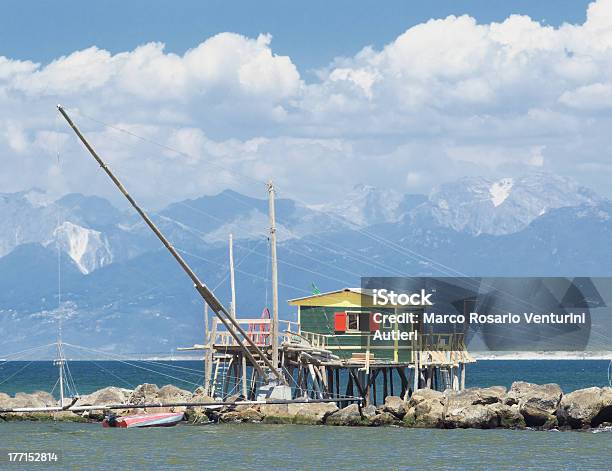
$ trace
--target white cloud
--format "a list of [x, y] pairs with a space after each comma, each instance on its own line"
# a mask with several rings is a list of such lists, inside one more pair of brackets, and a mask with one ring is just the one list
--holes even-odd
[[[74, 52], [45, 65], [23, 60], [0, 57], [0, 158], [9, 162], [0, 178], [0, 183], [8, 191], [35, 185], [60, 191], [78, 191], [114, 194], [54, 112], [55, 102], [63, 102], [98, 148], [139, 195], [151, 204], [218, 191], [229, 185], [238, 190], [263, 195], [250, 178], [262, 180], [275, 179], [280, 189], [312, 202], [340, 196], [358, 180], [408, 191], [426, 191], [432, 184], [464, 174], [518, 172], [535, 167], [577, 176], [587, 183], [609, 180], [612, 110], [612, 0], [600, 0], [589, 5], [586, 23], [555, 28], [538, 23], [527, 16], [513, 15], [500, 23], [480, 24], [468, 16], [434, 19], [408, 29], [380, 50], [367, 45], [353, 57], [338, 58], [321, 68], [315, 80], [305, 83], [290, 57], [276, 55], [270, 34], [251, 38], [232, 33], [217, 34], [181, 55], [166, 52], [162, 43], [150, 43], [116, 55], [96, 47]], [[162, 145], [158, 146], [95, 122], [104, 121]], [[56, 167], [54, 147], [60, 147], [64, 164], [60, 172]], [[179, 150], [179, 155], [163, 145]]]

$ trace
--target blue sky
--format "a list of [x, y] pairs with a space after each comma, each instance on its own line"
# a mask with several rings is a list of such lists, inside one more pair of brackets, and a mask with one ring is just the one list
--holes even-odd
[[26, 0], [4, 0], [0, 5], [0, 55], [43, 62], [95, 45], [115, 53], [127, 50], [151, 41], [165, 42], [168, 51], [182, 53], [207, 38], [221, 32], [230, 31], [253, 37], [264, 31], [273, 35], [277, 54], [289, 55], [299, 68], [304, 71], [326, 65], [335, 57], [355, 55], [364, 45], [383, 46], [410, 27], [433, 18], [468, 14], [482, 23], [502, 21], [511, 14], [524, 14], [544, 23], [556, 26], [564, 22], [581, 23], [585, 18], [587, 0], [435, 0], [431, 1], [313, 0], [306, 3], [277, 0], [263, 1], [207, 0], [203, 1], [113, 0], [90, 2], [75, 0], [36, 1]]
[[[263, 195], [248, 176], [263, 182], [272, 178], [283, 195], [311, 203], [337, 200], [359, 182], [409, 193], [428, 193], [435, 185], [467, 175], [497, 179], [544, 171], [570, 177], [607, 196], [611, 196], [612, 160], [608, 152], [612, 144], [612, 0], [582, 1], [363, 1], [259, 2], [213, 1], [208, 2], [112, 1], [100, 2], [54, 1], [0, 1], [0, 191], [18, 191], [37, 186], [56, 196], [74, 191], [118, 199], [57, 116], [55, 103], [62, 103], [139, 198], [154, 206], [229, 188], [252, 195]], [[142, 137], [147, 141], [116, 131], [118, 127]]]

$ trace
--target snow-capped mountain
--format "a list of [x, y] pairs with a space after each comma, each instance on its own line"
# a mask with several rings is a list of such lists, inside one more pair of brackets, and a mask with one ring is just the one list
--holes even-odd
[[437, 225], [472, 234], [490, 234], [494, 235], [509, 234], [522, 230], [533, 221], [552, 209], [584, 205], [597, 205], [605, 200], [588, 189], [579, 185], [571, 179], [546, 173], [537, 173], [518, 178], [509, 178], [495, 179], [480, 177], [468, 177], [452, 182], [440, 185], [428, 196], [428, 201], [411, 212], [412, 218], [433, 220]]
[[425, 197], [421, 195], [404, 194], [392, 189], [380, 189], [369, 185], [357, 184], [339, 201], [310, 207], [322, 214], [332, 214], [336, 216], [336, 221], [340, 218], [348, 221], [354, 226], [364, 227], [377, 224], [398, 222], [405, 213], [424, 201]]
[[[309, 208], [287, 199], [277, 199], [280, 300], [307, 295], [313, 282], [323, 291], [346, 286], [359, 286], [361, 276], [434, 275], [466, 274], [472, 276], [611, 276], [612, 203], [566, 178], [541, 174], [515, 178], [467, 178], [441, 185], [429, 195], [408, 195], [359, 185], [338, 202]], [[39, 190], [0, 195], [0, 335], [4, 340], [0, 353], [47, 343], [54, 337], [58, 314], [71, 312], [64, 326], [64, 334], [94, 348], [116, 348], [118, 352], [157, 352], [201, 342], [202, 301], [190, 282], [139, 219], [131, 213], [123, 213], [101, 198], [73, 194], [54, 201]], [[252, 198], [228, 190], [219, 194], [178, 202], [150, 214], [171, 242], [225, 303], [229, 299], [227, 235], [233, 231], [237, 264], [238, 313], [245, 317], [256, 317], [269, 299], [269, 276], [267, 239], [267, 199]], [[66, 255], [61, 257], [61, 306], [59, 306], [57, 244]], [[295, 312], [281, 301], [281, 318], [294, 319]]]
[[[232, 233], [235, 239], [260, 239], [267, 236], [269, 223], [268, 214], [268, 200], [249, 197], [231, 190], [226, 190], [216, 195], [203, 197], [173, 203], [158, 213], [157, 222], [180, 238], [185, 238], [190, 233], [193, 240], [182, 240], [187, 244], [227, 244], [228, 234]], [[340, 227], [348, 227], [348, 223], [335, 221], [334, 216], [306, 206], [298, 204], [292, 200], [280, 198], [275, 201], [277, 230], [277, 238], [281, 241], [325, 231], [334, 223]], [[138, 226], [148, 233], [148, 227]]]
[[105, 200], [101, 198], [78, 195], [68, 195], [58, 200], [54, 201], [40, 189], [34, 189], [29, 191], [7, 194], [0, 194], [0, 257], [8, 254], [16, 248], [24, 244], [36, 243], [46, 246], [60, 247], [75, 263], [81, 272], [85, 274], [110, 263], [114, 260], [113, 249], [106, 232], [108, 225], [119, 222], [121, 213]]

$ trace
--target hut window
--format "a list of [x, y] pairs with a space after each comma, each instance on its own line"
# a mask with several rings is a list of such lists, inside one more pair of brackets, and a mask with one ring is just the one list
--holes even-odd
[[356, 312], [348, 312], [346, 313], [347, 317], [347, 327], [346, 331], [349, 332], [359, 332], [359, 319], [360, 313]]
[[390, 323], [388, 316], [387, 318], [386, 315], [383, 319], [383, 328], [386, 329], [391, 329], [392, 327], [391, 321]]

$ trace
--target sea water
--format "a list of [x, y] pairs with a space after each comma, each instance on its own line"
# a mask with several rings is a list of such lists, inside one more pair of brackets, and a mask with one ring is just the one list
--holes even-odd
[[[548, 383], [558, 383], [565, 392], [593, 386], [608, 386], [608, 360], [482, 360], [467, 366], [466, 387], [484, 387], [496, 385], [510, 387], [513, 381], [519, 380], [541, 384]], [[87, 394], [107, 386], [114, 386], [132, 389], [141, 383], [153, 383], [158, 385], [173, 384], [181, 388], [192, 390], [203, 382], [203, 363], [199, 361], [72, 361], [67, 364], [79, 394]], [[58, 379], [58, 371], [51, 361], [18, 361], [0, 363], [0, 392], [11, 394], [18, 392], [32, 392], [37, 390], [50, 391]], [[396, 377], [396, 389], [400, 381]]]
[[1, 451], [40, 451], [57, 453], [58, 461], [47, 465], [18, 465], [0, 460], [0, 469], [56, 469], [89, 470], [125, 469], [134, 470], [320, 470], [510, 470], [609, 470], [612, 462], [612, 433], [550, 432], [499, 430], [455, 430], [314, 426], [246, 424], [192, 426], [182, 425], [170, 428], [132, 429], [104, 429], [98, 424], [12, 422], [0, 423]]
[[[501, 470], [506, 469], [607, 470], [612, 468], [612, 433], [515, 431], [509, 430], [445, 430], [407, 429], [391, 427], [376, 428], [250, 424], [193, 426], [185, 425], [160, 429], [104, 429], [98, 424], [77, 424], [54, 422], [0, 422], [0, 469], [72, 469], [76, 470], [135, 469], [151, 470], [184, 469], [273, 470], [279, 469], [422, 470]], [[566, 392], [585, 387], [607, 385], [608, 361], [586, 360], [500, 360], [478, 362], [468, 366], [467, 386], [511, 385], [516, 379], [539, 383], [556, 382]], [[130, 388], [145, 382], [160, 384], [171, 383], [186, 389], [193, 389], [201, 380], [202, 362], [119, 362], [78, 361], [69, 363], [71, 375], [82, 395], [109, 385]], [[19, 391], [51, 390], [57, 379], [57, 368], [50, 362], [10, 362], [0, 364], [0, 391], [12, 394]], [[58, 462], [34, 465], [30, 463], [7, 463], [7, 452], [55, 452]]]

